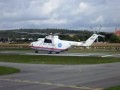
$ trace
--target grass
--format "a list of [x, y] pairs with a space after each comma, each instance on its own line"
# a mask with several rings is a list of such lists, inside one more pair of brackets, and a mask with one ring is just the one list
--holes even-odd
[[115, 86], [117, 87], [113, 87], [105, 89], [103, 90], [120, 90], [120, 86]]
[[20, 70], [15, 68], [8, 67], [0, 66], [0, 75], [4, 75], [9, 74], [20, 72]]
[[37, 55], [39, 56], [29, 55], [0, 55], [0, 62], [8, 62], [21, 63], [25, 63], [40, 64], [64, 64], [68, 65], [66, 64], [70, 65], [85, 64], [100, 64], [107, 63], [120, 62], [120, 59], [119, 58], [105, 57], [104, 58], [100, 57], [83, 57], [67, 56], [45, 56]]
[[72, 49], [68, 50], [68, 52], [73, 53], [99, 53], [112, 54], [120, 54], [120, 51], [114, 50], [106, 50], [100, 49], [102, 50], [98, 49], [86, 49], [82, 50], [78, 49]]

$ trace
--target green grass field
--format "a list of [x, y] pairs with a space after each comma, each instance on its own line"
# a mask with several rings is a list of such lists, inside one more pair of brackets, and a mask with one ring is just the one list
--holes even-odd
[[[120, 59], [119, 58], [107, 57], [104, 58], [100, 57], [82, 57], [66, 56], [45, 56], [37, 55], [39, 56], [29, 55], [0, 55], [0, 62], [9, 62], [18, 63], [22, 63], [37, 64], [55, 64], [59, 65], [57, 64], [64, 65], [72, 65], [87, 64], [100, 64], [109, 63], [120, 62]], [[19, 72], [18, 68], [17, 70], [12, 68], [12, 70], [11, 72], [11, 68], [1, 67], [0, 65], [0, 75], [13, 73], [18, 72]], [[120, 90], [120, 86], [116, 86], [118, 87], [107, 88], [109, 89], [103, 89], [106, 90]]]
[[[38, 64], [55, 64], [59, 65], [57, 64], [64, 65], [71, 65], [88, 64], [100, 64], [109, 63], [120, 62], [120, 59], [119, 58], [107, 57], [101, 58], [103, 57], [78, 57], [70, 56], [72, 57], [66, 56], [42, 56], [38, 55], [40, 56], [28, 55], [0, 55], [0, 62], [6, 62], [21, 63]], [[68, 52], [77, 53], [75, 52], [80, 53], [103, 53], [114, 54], [118, 54], [120, 53], [120, 49], [116, 50], [117, 49], [114, 49], [115, 46], [116, 48], [116, 44], [114, 45], [112, 45], [113, 48], [101, 49], [102, 48], [94, 49], [81, 49], [77, 48], [75, 49], [73, 48], [68, 51]], [[13, 45], [9, 44], [5, 45], [7, 44], [4, 44], [0, 45], [0, 50], [3, 51], [10, 51], [8, 50], [17, 51], [24, 52], [22, 51], [32, 52], [30, 51], [35, 52], [33, 51], [29, 48], [28, 49], [27, 44], [25, 45], [17, 44]], [[20, 71], [20, 70], [13, 68], [6, 67], [0, 66], [0, 75], [7, 74], [15, 73]], [[120, 90], [120, 86], [115, 86], [117, 87], [113, 87], [106, 89], [103, 90]], [[119, 43], [119, 45], [117, 45], [118, 47], [120, 45]], [[111, 45], [110, 43], [110, 48], [111, 46]], [[107, 46], [109, 46], [108, 44]]]
[[120, 62], [120, 59], [119, 58], [105, 57], [106, 58], [98, 57], [83, 57], [67, 56], [45, 56], [37, 55], [39, 56], [29, 55], [0, 55], [0, 62], [7, 62], [22, 63], [26, 63], [41, 64], [66, 64], [70, 65], [83, 64], [98, 64], [107, 63]]
[[120, 86], [115, 86], [117, 87], [113, 87], [105, 89], [103, 90], [120, 90]]
[[15, 68], [8, 67], [0, 66], [0, 75], [4, 75], [9, 74], [20, 72], [20, 70]]

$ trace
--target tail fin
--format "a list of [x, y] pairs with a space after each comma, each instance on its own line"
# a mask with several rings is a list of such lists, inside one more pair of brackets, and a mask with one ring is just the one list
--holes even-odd
[[102, 35], [93, 34], [90, 38], [86, 40], [84, 44], [81, 46], [88, 46], [92, 45], [94, 41], [99, 37], [97, 36], [101, 36]]

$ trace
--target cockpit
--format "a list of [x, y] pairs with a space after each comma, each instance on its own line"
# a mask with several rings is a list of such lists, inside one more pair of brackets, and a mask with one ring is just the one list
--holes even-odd
[[52, 40], [50, 39], [46, 39], [45, 37], [44, 42], [45, 43], [52, 43]]

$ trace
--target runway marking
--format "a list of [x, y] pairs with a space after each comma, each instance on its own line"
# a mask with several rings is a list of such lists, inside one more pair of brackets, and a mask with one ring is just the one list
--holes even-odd
[[[47, 82], [33, 81], [27, 80], [13, 79], [8, 79], [0, 78], [0, 80], [9, 81], [19, 82], [24, 83], [28, 83], [37, 84], [50, 85], [52, 86], [63, 87], [73, 88], [76, 89], [74, 88], [79, 89], [92, 90], [102, 90], [102, 88], [92, 88], [84, 86], [80, 86], [72, 85], [58, 84], [50, 83], [51, 82]], [[0, 85], [0, 87], [1, 87], [1, 86]]]
[[104, 55], [100, 57], [113, 57], [119, 55], [120, 55], [120, 54], [113, 54], [109, 55]]
[[104, 56], [100, 56], [103, 57], [109, 57], [114, 55], [102, 55]]

